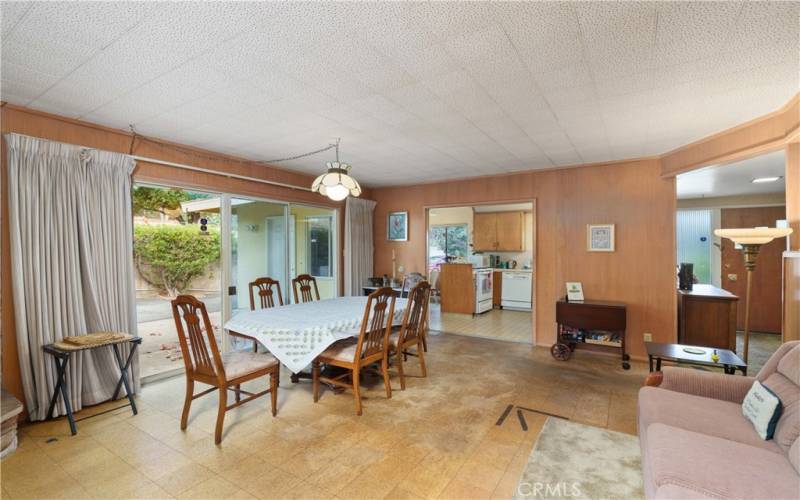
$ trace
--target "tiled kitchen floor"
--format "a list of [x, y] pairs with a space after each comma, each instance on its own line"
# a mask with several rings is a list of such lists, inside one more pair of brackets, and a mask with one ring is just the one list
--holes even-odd
[[439, 304], [430, 304], [430, 321], [429, 328], [436, 331], [489, 339], [532, 344], [532, 313], [528, 311], [518, 311], [494, 309], [478, 315], [450, 313], [441, 313]]
[[[629, 372], [622, 371], [616, 358], [577, 351], [569, 362], [553, 361], [547, 349], [518, 343], [498, 342], [453, 335], [440, 335], [429, 338], [428, 378], [409, 377], [406, 391], [400, 391], [397, 379], [393, 377], [393, 398], [386, 400], [381, 381], [368, 377], [362, 418], [355, 415], [352, 393], [335, 394], [324, 389], [319, 404], [312, 403], [310, 383], [290, 384], [287, 372], [282, 375], [277, 418], [268, 413], [269, 398], [262, 398], [227, 413], [222, 445], [215, 447], [212, 436], [218, 398], [213, 394], [195, 401], [186, 433], [178, 429], [184, 389], [182, 376], [145, 386], [137, 399], [141, 413], [134, 417], [127, 407], [78, 423], [78, 436], [71, 437], [64, 419], [22, 427], [20, 450], [2, 461], [2, 498], [426, 498], [510, 498], [545, 417], [532, 413], [527, 417], [528, 431], [523, 431], [516, 419], [506, 419], [502, 426], [494, 425], [507, 405], [514, 404], [569, 417], [573, 420], [630, 433], [635, 433], [636, 397], [647, 367], [637, 362]], [[414, 359], [409, 358], [407, 373], [419, 373]], [[107, 409], [107, 404], [78, 414]]]

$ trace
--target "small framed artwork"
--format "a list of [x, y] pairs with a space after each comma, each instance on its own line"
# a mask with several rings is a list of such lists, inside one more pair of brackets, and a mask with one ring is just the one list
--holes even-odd
[[587, 225], [587, 250], [594, 252], [611, 252], [615, 251], [615, 224], [598, 224], [596, 225]]
[[566, 282], [567, 300], [571, 302], [576, 301], [584, 301], [584, 296], [581, 282]]
[[387, 227], [387, 241], [408, 241], [408, 214], [407, 210], [402, 212], [391, 212], [388, 214]]

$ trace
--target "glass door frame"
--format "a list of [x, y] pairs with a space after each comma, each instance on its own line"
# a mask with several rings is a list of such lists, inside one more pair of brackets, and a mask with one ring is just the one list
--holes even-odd
[[[228, 271], [225, 265], [225, 235], [230, 233], [228, 226], [229, 222], [224, 216], [225, 198], [227, 194], [178, 182], [166, 182], [147, 180], [138, 180], [134, 174], [131, 189], [138, 186], [161, 189], [177, 189], [199, 193], [207, 194], [220, 199], [220, 221], [219, 225], [220, 235], [220, 262], [219, 289], [223, 303], [227, 295], [225, 287], [225, 276]], [[143, 377], [141, 381], [142, 385], [179, 375], [184, 372], [185, 368], [181, 366], [164, 372]], [[223, 330], [223, 352], [227, 352], [228, 346], [227, 333]], [[221, 310], [221, 326], [225, 321], [224, 304]], [[131, 216], [134, 217], [133, 210], [133, 200], [131, 200]], [[137, 324], [139, 322], [137, 313]]]
[[[223, 290], [222, 305], [222, 321], [223, 325], [233, 317], [230, 289], [233, 285], [232, 251], [233, 209], [232, 199], [239, 199], [251, 201], [257, 203], [267, 203], [283, 206], [284, 230], [287, 235], [285, 245], [285, 256], [284, 272], [289, 284], [291, 280], [289, 273], [289, 241], [288, 232], [290, 203], [286, 201], [276, 200], [254, 196], [225, 193], [222, 199], [221, 217], [226, 223], [226, 229], [222, 236], [222, 255], [221, 268]], [[228, 352], [230, 348], [230, 341], [227, 330], [222, 327], [224, 352]], [[237, 282], [235, 286], [240, 288], [241, 284]]]
[[[289, 219], [292, 215], [290, 210], [295, 206], [312, 208], [331, 211], [331, 215], [318, 216], [321, 217], [330, 217], [331, 221], [331, 246], [333, 250], [331, 253], [331, 263], [332, 277], [334, 284], [334, 297], [340, 297], [340, 283], [339, 268], [340, 260], [343, 256], [339, 246], [339, 221], [340, 209], [319, 204], [307, 203], [289, 202]], [[296, 229], [293, 231], [296, 233]]]
[[[335, 296], [339, 296], [340, 285], [339, 264], [341, 253], [339, 246], [339, 221], [340, 209], [319, 204], [288, 201], [234, 193], [222, 193], [221, 198], [220, 225], [222, 233], [221, 238], [221, 259], [222, 321], [223, 325], [232, 318], [232, 312], [231, 296], [229, 292], [233, 282], [232, 270], [232, 199], [238, 199], [284, 206], [284, 227], [286, 236], [285, 251], [286, 258], [285, 265], [285, 275], [287, 279], [287, 288], [291, 288], [291, 263], [293, 259], [289, 251], [296, 245], [290, 236], [296, 233], [288, 227], [292, 218], [291, 209], [295, 206], [330, 210], [332, 227], [331, 235], [333, 248], [332, 257], [332, 268]], [[223, 352], [228, 352], [230, 348], [229, 335], [223, 327]], [[285, 303], [291, 302], [292, 289], [286, 289], [284, 293]]]

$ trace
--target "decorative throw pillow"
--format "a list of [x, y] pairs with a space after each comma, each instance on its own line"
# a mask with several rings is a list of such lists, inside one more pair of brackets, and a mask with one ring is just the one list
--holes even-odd
[[768, 388], [756, 380], [747, 394], [742, 404], [742, 410], [744, 417], [748, 419], [754, 427], [756, 431], [762, 439], [769, 440], [773, 438], [776, 426], [782, 410], [782, 405], [780, 399]]

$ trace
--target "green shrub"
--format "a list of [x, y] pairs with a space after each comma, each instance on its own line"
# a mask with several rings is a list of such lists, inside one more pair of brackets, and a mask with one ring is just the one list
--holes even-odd
[[196, 278], [207, 272], [208, 266], [220, 259], [220, 236], [218, 230], [211, 229], [203, 235], [196, 226], [166, 225], [137, 225], [134, 229], [134, 254], [136, 266], [141, 276], [149, 283], [166, 291], [169, 296], [174, 297], [178, 295]]

